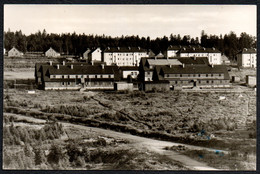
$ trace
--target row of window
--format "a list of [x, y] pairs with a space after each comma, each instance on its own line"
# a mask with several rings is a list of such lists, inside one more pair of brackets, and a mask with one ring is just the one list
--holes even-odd
[[[208, 84], [213, 84], [218, 81], [210, 80], [206, 80], [208, 81], [205, 81], [201, 82], [203, 81], [198, 81], [199, 85], [200, 84], [204, 82]], [[184, 84], [193, 83], [195, 82], [183, 81], [175, 81], [175, 84]], [[219, 80], [219, 83], [222, 83], [222, 80]]]
[[[195, 76], [200, 77], [202, 77], [200, 76], [205, 74], [188, 74], [186, 75], [188, 76], [183, 76], [182, 74], [175, 74], [175, 77], [197, 77]], [[214, 75], [217, 76], [218, 75], [220, 78], [222, 74], [206, 74], [204, 75], [207, 77], [213, 77]], [[167, 74], [166, 77], [170, 77], [170, 74]]]
[[[117, 53], [118, 56], [132, 56], [135, 54], [131, 53]], [[146, 54], [144, 53], [138, 53], [139, 56], [144, 55]], [[108, 54], [111, 56], [114, 54], [110, 53]], [[116, 54], [115, 52], [114, 55]]]
[[[72, 77], [69, 75], [65, 75], [67, 76], [63, 75], [60, 77], [64, 79], [65, 77], [69, 79], [69, 78], [112, 78], [115, 76], [113, 75], [75, 75], [75, 77], [74, 76]], [[51, 78], [60, 78], [55, 75], [52, 75]]]
[[[93, 84], [96, 85], [111, 85], [114, 83], [112, 82], [96, 82], [96, 81], [92, 83], [90, 82], [86, 82], [85, 84], [89, 86]], [[61, 82], [62, 87], [63, 86], [66, 85], [69, 86], [73, 84], [70, 82]], [[79, 84], [80, 83], [76, 84], [79, 85]]]

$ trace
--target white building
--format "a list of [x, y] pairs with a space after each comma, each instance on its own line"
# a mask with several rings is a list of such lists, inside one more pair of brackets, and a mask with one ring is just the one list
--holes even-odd
[[209, 63], [214, 65], [218, 65], [222, 64], [221, 53], [221, 52], [213, 47], [213, 48], [195, 47], [184, 47], [180, 49], [176, 54], [181, 57], [207, 57], [209, 61]]
[[123, 79], [127, 79], [129, 75], [134, 79], [137, 79], [138, 73], [139, 75], [139, 71], [138, 67], [132, 66], [122, 66], [124, 67], [120, 67], [120, 70], [122, 74], [121, 74]]
[[257, 58], [256, 49], [254, 48], [249, 48], [251, 49], [244, 48], [243, 50], [238, 53], [237, 58], [238, 66], [243, 67], [249, 67], [256, 68], [257, 66]]
[[95, 48], [97, 49], [93, 49], [89, 54], [89, 58], [91, 62], [94, 61], [102, 61], [102, 53], [101, 55], [102, 52], [100, 48]]
[[111, 48], [109, 47], [105, 49], [103, 53], [103, 61], [106, 62], [107, 65], [115, 64], [119, 66], [138, 66], [141, 58], [144, 57], [148, 57], [147, 51], [146, 50], [139, 47], [115, 47]]
[[57, 52], [52, 48], [50, 46], [49, 50], [46, 51], [45, 54], [46, 57], [59, 57], [60, 55], [61, 54]]
[[181, 49], [181, 46], [179, 46], [173, 45], [175, 46], [170, 45], [167, 50], [167, 55], [165, 56], [170, 57], [176, 57], [177, 56], [177, 52]]
[[22, 57], [23, 55], [23, 53], [19, 51], [19, 50], [14, 47], [12, 49], [8, 51], [8, 57]]

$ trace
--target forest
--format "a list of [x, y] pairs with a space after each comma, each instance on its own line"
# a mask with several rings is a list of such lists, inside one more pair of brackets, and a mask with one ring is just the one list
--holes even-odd
[[230, 60], [234, 60], [237, 53], [244, 48], [256, 48], [256, 37], [243, 32], [239, 35], [232, 31], [228, 34], [217, 36], [219, 35], [208, 35], [203, 29], [200, 37], [192, 38], [188, 35], [184, 35], [183, 37], [179, 34], [171, 34], [169, 37], [165, 36], [160, 38], [152, 39], [149, 37], [141, 37], [137, 35], [128, 36], [114, 37], [104, 35], [88, 35], [84, 33], [83, 34], [69, 33], [56, 34], [52, 33], [47, 33], [45, 29], [43, 31], [39, 31], [33, 34], [27, 35], [23, 34], [21, 30], [13, 32], [9, 30], [4, 32], [4, 49], [9, 50], [14, 46], [19, 50], [23, 52], [43, 52], [52, 47], [57, 51], [63, 54], [81, 56], [85, 52], [87, 48], [94, 48], [99, 47], [103, 50], [107, 47], [120, 47], [131, 46], [129, 47], [139, 46], [146, 49], [150, 49], [156, 54], [166, 51], [170, 45], [200, 45], [204, 47], [214, 47], [218, 49], [227, 56], [228, 56]]

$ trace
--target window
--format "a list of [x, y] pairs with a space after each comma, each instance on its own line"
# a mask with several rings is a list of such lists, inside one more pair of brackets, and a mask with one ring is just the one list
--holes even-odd
[[104, 76], [100, 75], [100, 79], [101, 78]]
[[81, 75], [81, 78], [83, 78], [83, 75]]
[[68, 82], [68, 86], [69, 85], [72, 83]]
[[64, 82], [62, 82], [62, 86], [64, 86]]
[[68, 78], [70, 78], [70, 75], [68, 75]]
[[213, 79], [212, 81], [212, 85], [214, 83]]
[[182, 77], [182, 74], [180, 74], [180, 77]]
[[209, 83], [209, 81], [206, 82]]
[[213, 77], [213, 74], [211, 74], [211, 77]]
[[135, 73], [131, 72], [131, 76], [132, 75]]
[[148, 75], [150, 75], [150, 72], [147, 72]]
[[193, 74], [193, 77], [196, 77], [196, 74]]
[[64, 78], [64, 75], [62, 75], [62, 78]]
[[169, 74], [167, 74], [167, 77], [169, 77]]
[[198, 74], [198, 77], [200, 77], [200, 74]]
[[97, 75], [95, 75], [95, 78], [97, 78]]
[[111, 75], [108, 75], [109, 78], [111, 78]]
[[53, 78], [56, 78], [55, 74], [54, 76], [53, 74]]
[[221, 76], [221, 74], [218, 75]]
[[206, 77], [208, 77], [208, 74], [206, 74]]
[[77, 78], [78, 78], [78, 75], [74, 76]]
[[190, 74], [188, 74], [188, 77], [190, 77]]

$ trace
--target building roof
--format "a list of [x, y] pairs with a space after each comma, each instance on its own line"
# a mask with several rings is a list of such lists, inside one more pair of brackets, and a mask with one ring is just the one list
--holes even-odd
[[207, 57], [177, 57], [179, 58], [175, 58], [183, 64], [191, 64], [195, 65], [202, 64], [209, 65], [209, 62]]
[[181, 48], [181, 46], [179, 45], [170, 45], [167, 50], [180, 50]]
[[239, 54], [256, 54], [257, 51], [256, 48], [245, 48], [238, 53]]
[[155, 65], [181, 65], [182, 63], [177, 59], [147, 59], [147, 63], [150, 65], [154, 66]]
[[55, 53], [59, 53], [51, 47], [45, 52], [45, 53], [49, 51], [49, 50], [53, 50]]
[[213, 48], [196, 47], [195, 47], [184, 47], [180, 49], [177, 53], [180, 53], [178, 54], [183, 53], [221, 53], [219, 50], [213, 47]]
[[208, 65], [200, 65], [196, 66], [192, 65], [184, 65], [184, 67], [179, 65], [174, 65], [172, 66], [165, 66], [161, 67], [161, 71], [162, 70], [164, 74], [205, 74], [220, 73], [224, 73], [224, 79], [229, 79], [229, 75], [226, 66], [222, 65], [216, 65], [212, 66]]
[[139, 68], [136, 66], [123, 66], [118, 68], [121, 70], [124, 71], [138, 71]]
[[103, 51], [106, 52], [145, 52], [146, 54], [147, 50], [139, 47], [108, 47]]

